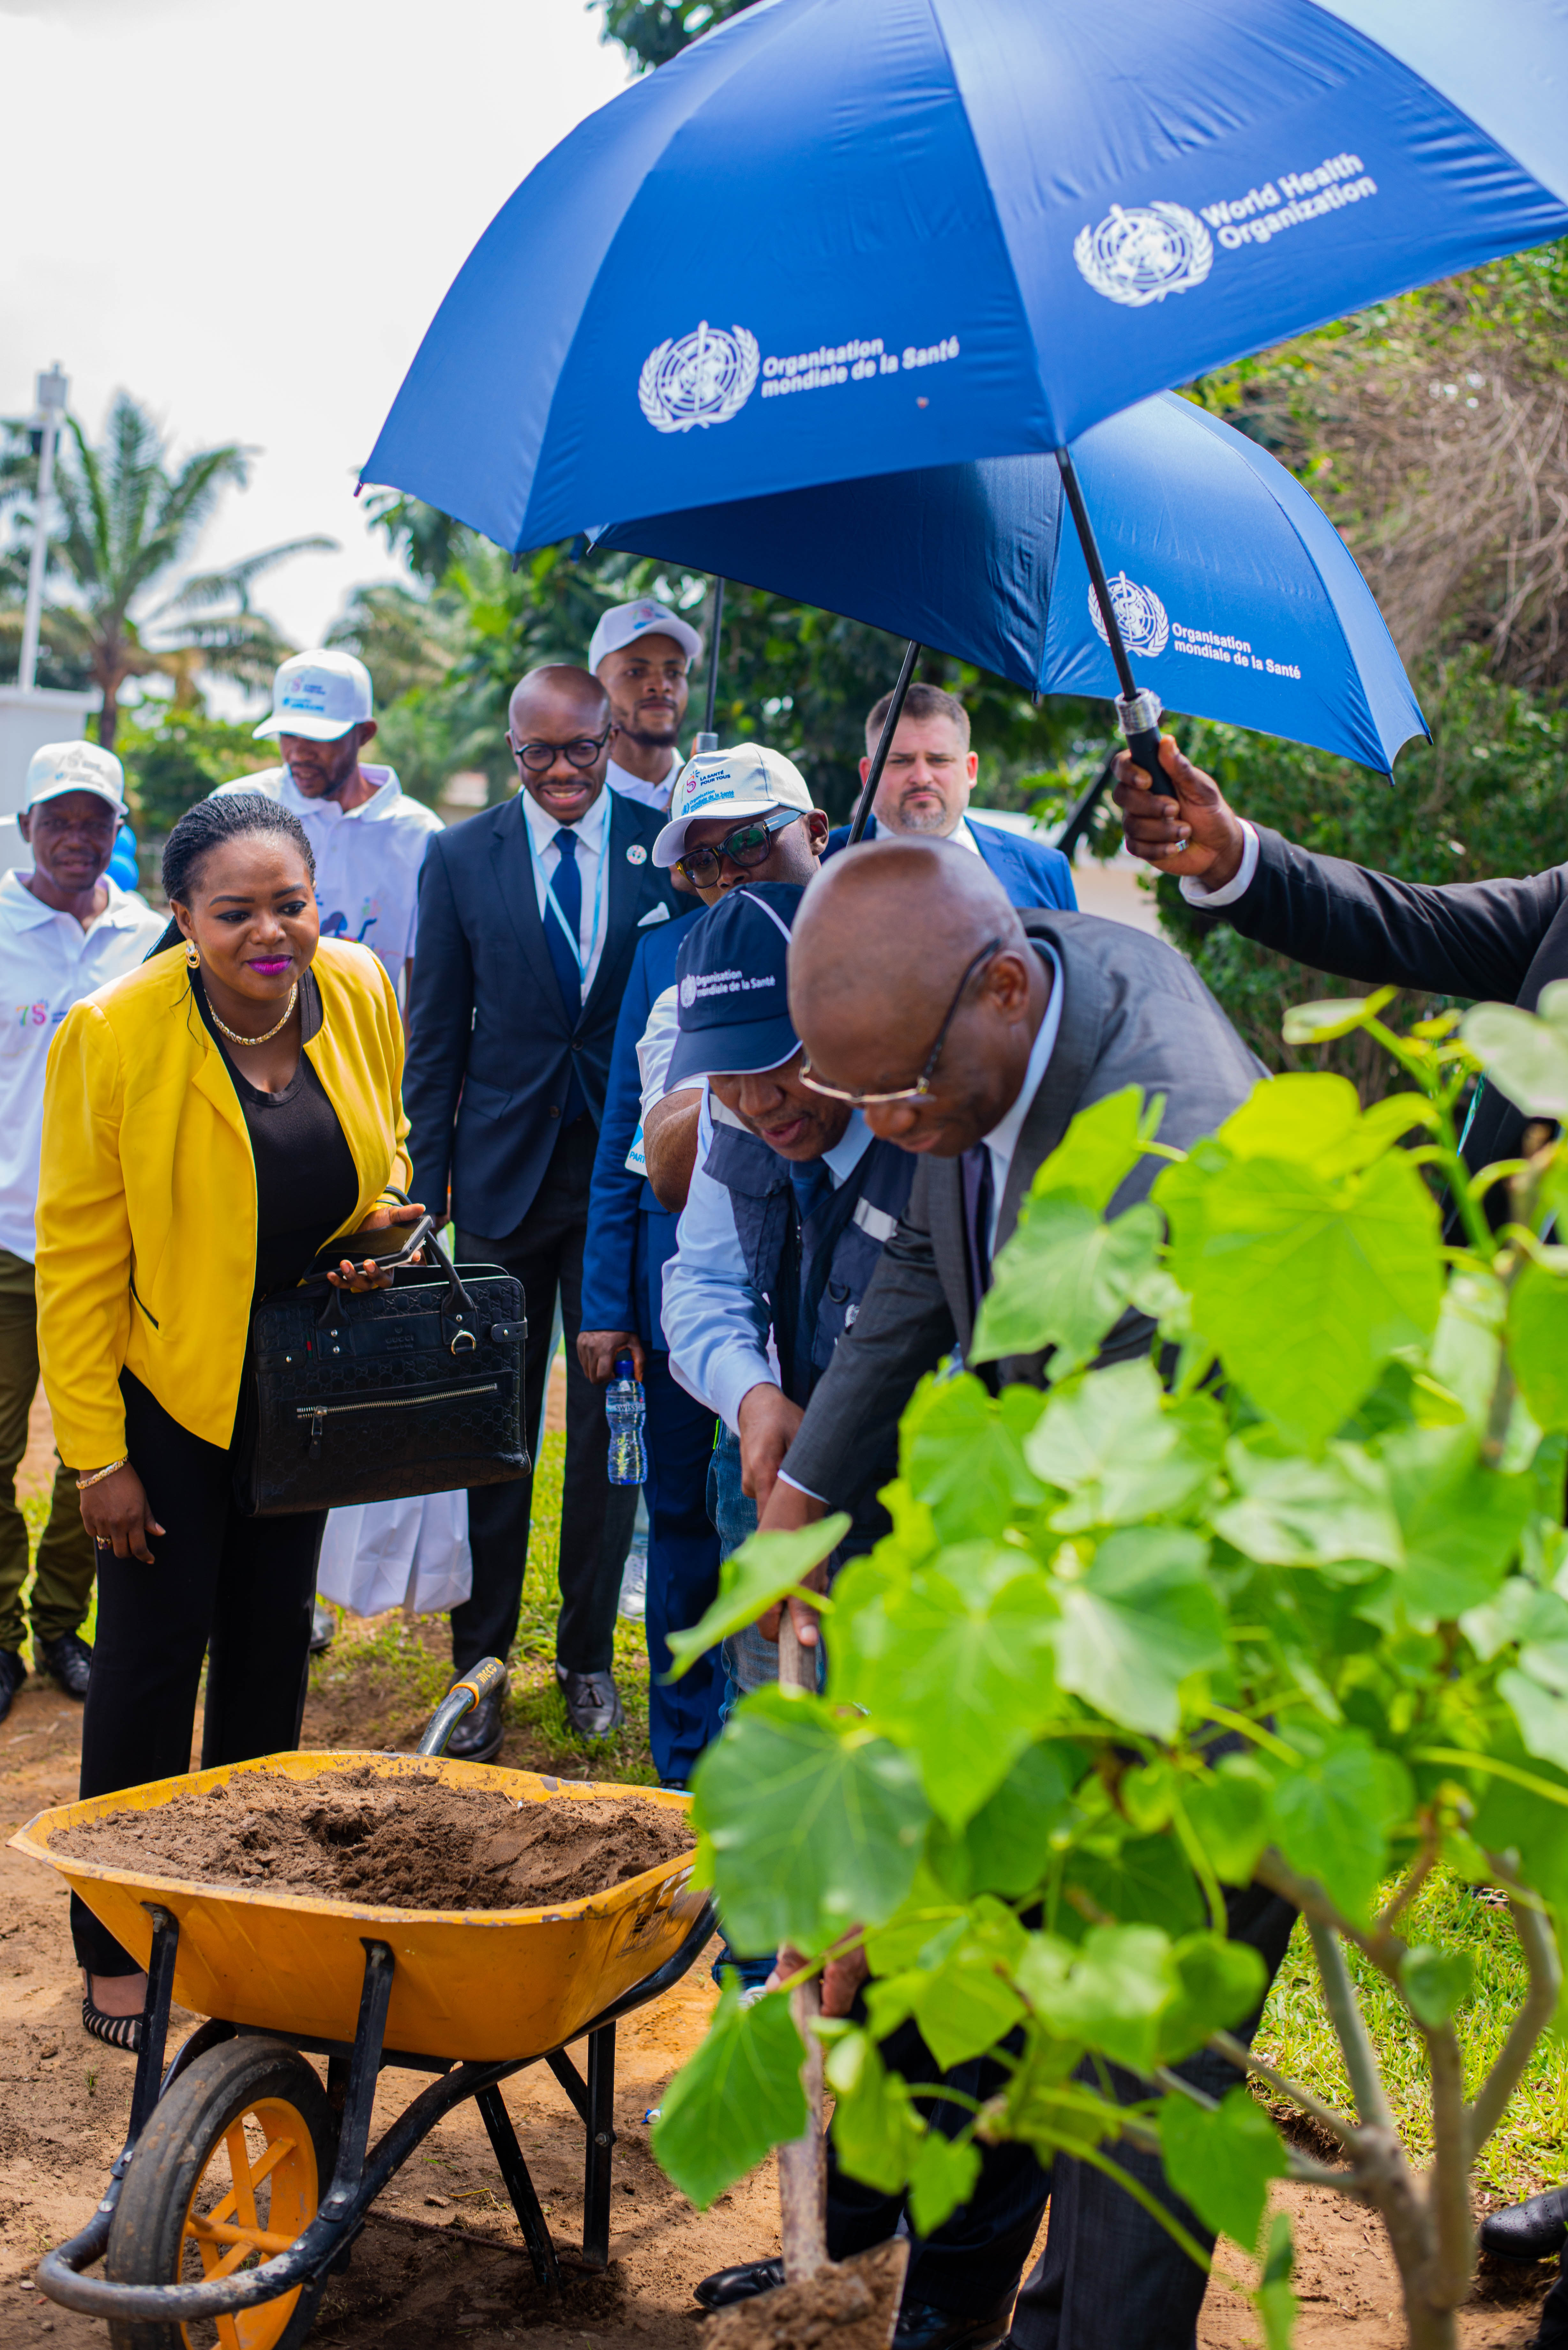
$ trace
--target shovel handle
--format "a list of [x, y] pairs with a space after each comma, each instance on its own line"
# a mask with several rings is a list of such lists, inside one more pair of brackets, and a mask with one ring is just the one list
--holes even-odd
[[780, 1620], [778, 1676], [780, 1686], [798, 1689], [814, 1695], [817, 1692], [818, 1648], [803, 1647], [796, 1633], [788, 1599], [783, 1605]]
[[800, 2076], [809, 2112], [805, 2135], [779, 2148], [781, 2231], [786, 2283], [803, 2282], [826, 2266], [826, 2156], [823, 2127], [823, 2045], [810, 2026], [820, 2013], [820, 1986], [815, 1980], [797, 1987], [791, 1994], [792, 2015], [806, 2048]]

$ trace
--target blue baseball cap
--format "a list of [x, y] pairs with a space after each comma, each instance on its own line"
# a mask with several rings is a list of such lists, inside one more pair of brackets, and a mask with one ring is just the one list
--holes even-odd
[[753, 1074], [775, 1068], [791, 1059], [800, 1047], [787, 1009], [787, 960], [790, 932], [804, 889], [778, 883], [760, 883], [732, 889], [691, 926], [679, 951], [676, 981], [679, 1030], [665, 1084], [670, 1089], [714, 1075]]

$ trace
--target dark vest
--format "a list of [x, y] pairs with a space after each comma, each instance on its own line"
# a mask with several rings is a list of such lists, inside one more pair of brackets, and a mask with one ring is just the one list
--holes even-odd
[[803, 1407], [828, 1365], [839, 1339], [853, 1324], [882, 1250], [905, 1211], [917, 1163], [912, 1155], [874, 1138], [852, 1174], [802, 1219], [788, 1162], [755, 1135], [715, 1117], [712, 1144], [704, 1165], [708, 1174], [729, 1191], [749, 1281], [770, 1306], [784, 1391]]

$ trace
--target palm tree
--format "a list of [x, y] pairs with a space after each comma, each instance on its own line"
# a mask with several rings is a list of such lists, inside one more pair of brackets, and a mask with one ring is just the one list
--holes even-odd
[[[251, 452], [235, 443], [198, 451], [174, 466], [162, 432], [146, 410], [122, 390], [113, 399], [104, 442], [95, 447], [72, 416], [55, 481], [64, 525], [51, 536], [50, 569], [66, 592], [46, 608], [45, 627], [56, 660], [77, 663], [103, 694], [98, 739], [112, 749], [121, 690], [128, 680], [159, 673], [173, 679], [176, 707], [194, 704], [201, 673], [225, 675], [250, 685], [263, 685], [292, 648], [251, 601], [252, 588], [263, 576], [296, 554], [335, 550], [337, 542], [319, 535], [286, 542], [213, 572], [192, 576], [159, 598], [158, 588], [189, 558], [224, 488], [247, 484]], [[0, 638], [20, 638], [20, 612], [0, 609]], [[0, 469], [0, 500], [16, 481], [15, 463]]]

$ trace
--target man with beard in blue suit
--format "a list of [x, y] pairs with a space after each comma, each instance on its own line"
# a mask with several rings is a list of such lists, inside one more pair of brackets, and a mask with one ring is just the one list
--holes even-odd
[[[943, 839], [980, 856], [1016, 908], [1076, 909], [1070, 863], [1057, 849], [966, 813], [978, 772], [978, 754], [971, 749], [969, 715], [956, 695], [918, 681], [909, 687], [864, 837], [867, 840], [900, 836]], [[864, 785], [892, 697], [885, 694], [868, 714], [866, 730], [867, 755], [860, 761], [860, 781]], [[847, 826], [831, 834], [824, 862], [848, 845]]]

